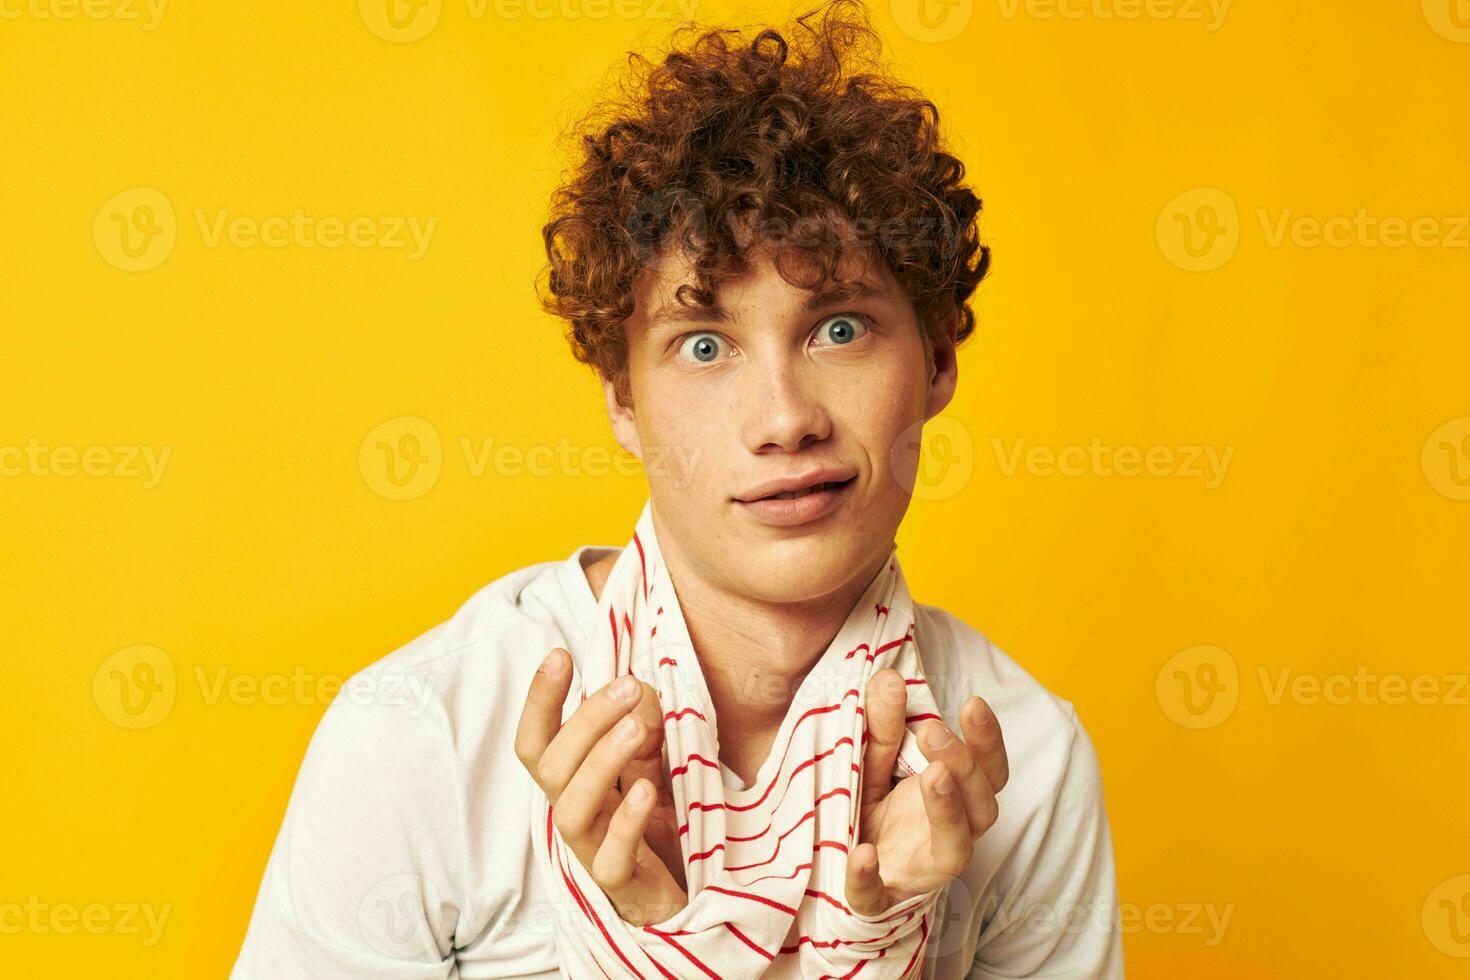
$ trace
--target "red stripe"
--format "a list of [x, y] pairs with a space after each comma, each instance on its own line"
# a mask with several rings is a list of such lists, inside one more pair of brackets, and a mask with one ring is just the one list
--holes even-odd
[[645, 559], [645, 554], [639, 534], [635, 531], [633, 537], [634, 542], [639, 555], [641, 575], [641, 583], [645, 602], [647, 601], [648, 595], [648, 584], [647, 569]]
[[686, 763], [670, 770], [669, 774], [670, 778], [681, 775], [687, 772], [691, 763], [697, 762], [710, 768], [719, 769], [720, 767], [718, 762], [707, 758], [697, 753], [691, 753]]
[[805, 863], [796, 865], [790, 873], [786, 874], [769, 874], [756, 877], [743, 883], [747, 886], [751, 886], [760, 881], [771, 879], [790, 880], [795, 878], [801, 871], [812, 868], [814, 866], [812, 862]]
[[617, 672], [617, 666], [620, 646], [619, 641], [619, 635], [615, 611], [610, 604], [608, 612], [613, 641], [614, 651], [614, 676]]
[[[763, 861], [743, 865], [733, 866], [727, 865], [725, 871], [730, 872], [741, 871], [770, 864], [776, 860], [779, 855], [781, 844], [804, 823], [816, 815], [816, 808], [814, 807], [804, 814], [786, 831], [777, 837], [776, 844], [770, 857]], [[708, 856], [717, 849], [723, 849], [724, 844], [719, 844], [704, 854], [690, 855], [689, 864]]]
[[[843, 736], [834, 744], [833, 748], [824, 751], [798, 765], [788, 774], [786, 786], [781, 797], [771, 809], [779, 809], [794, 778], [801, 770], [834, 753], [837, 747], [845, 743], [850, 745], [854, 743], [851, 737]], [[696, 809], [706, 811], [723, 809], [729, 811], [744, 811], [752, 808], [755, 804], [742, 807], [724, 803], [708, 803], [695, 801], [686, 805], [686, 814]], [[702, 756], [691, 753], [690, 759], [718, 768], [718, 764], [713, 764]], [[670, 778], [683, 774], [688, 769], [687, 765], [670, 770]], [[853, 772], [860, 772], [860, 766], [856, 763], [852, 763]], [[687, 821], [680, 829], [681, 834], [689, 829]]]
[[767, 897], [751, 893], [743, 892], [712, 884], [706, 886], [704, 890], [729, 895], [733, 897], [745, 899], [769, 906], [793, 916], [797, 915], [797, 910]]
[[853, 914], [847, 906], [831, 896], [816, 889], [806, 888], [805, 895], [821, 899], [831, 904], [849, 916]]
[[925, 948], [928, 936], [928, 912], [921, 919], [920, 929], [921, 933], [921, 939], [912, 956], [909, 962], [905, 967], [902, 975], [907, 976], [909, 971], [919, 959]]
[[[847, 698], [860, 694], [856, 689], [851, 689], [842, 696], [842, 700], [836, 704], [810, 709], [802, 714], [793, 725], [792, 736], [787, 741], [775, 776], [759, 798], [751, 803], [743, 805], [728, 805], [728, 809], [741, 812], [752, 809], [764, 802], [774, 788], [786, 761], [786, 756], [790, 751], [796, 728], [809, 718], [819, 714], [824, 714], [840, 708]], [[815, 757], [793, 769], [790, 775], [792, 777], [802, 768], [814, 761]], [[841, 739], [833, 746], [841, 745]], [[790, 785], [790, 776], [786, 785]], [[846, 739], [851, 745], [851, 738]]]
[[[841, 946], [851, 946], [868, 944], [883, 941], [903, 927], [903, 923], [899, 922], [881, 936], [865, 940], [846, 940], [842, 939], [828, 940], [818, 940], [806, 934], [801, 935], [796, 944], [782, 947], [780, 953], [787, 954], [798, 952], [801, 945], [806, 944], [819, 948], [833, 948]], [[913, 913], [909, 912], [904, 922], [913, 917]]]
[[[564, 864], [558, 860], [557, 863], [565, 883], [582, 910], [597, 927], [615, 954], [640, 980], [644, 980], [643, 976], [624, 955], [602, 922], [588, 902], [573, 878], [567, 871]], [[553, 822], [552, 806], [548, 803], [547, 812], [547, 832], [549, 852], [551, 848], [557, 845], [552, 832]]]
[[707, 723], [707, 719], [703, 714], [693, 707], [686, 707], [677, 710], [666, 712], [663, 717], [664, 722], [672, 721], [691, 714], [699, 718]]
[[[840, 795], [851, 798], [851, 791], [846, 787], [838, 787], [813, 799], [814, 807], [811, 812], [815, 812], [815, 807], [819, 806], [821, 802]], [[753, 841], [762, 837], [772, 829], [772, 823], [768, 823], [768, 827], [756, 835], [740, 836], [727, 835], [725, 839], [729, 842], [742, 842]]]
[[[858, 962], [852, 969], [839, 977], [824, 977], [820, 980], [849, 980], [864, 968], [870, 960], [864, 960]], [[886, 949], [880, 950], [876, 959], [881, 959], [886, 953]]]
[[[867, 654], [865, 658], [866, 662], [871, 662], [879, 655], [894, 647], [910, 641], [914, 638], [911, 633], [898, 640], [892, 641]], [[868, 649], [868, 645], [864, 642], [845, 655], [844, 659], [851, 659], [859, 650]]]
[[774, 960], [774, 955], [752, 941], [733, 924], [734, 923], [725, 923], [728, 930], [738, 939], [744, 943], [753, 950], [764, 957], [768, 960]]
[[907, 633], [904, 637], [890, 642], [881, 646], [874, 652], [874, 656], [880, 655], [884, 653], [888, 650], [902, 645], [913, 640], [912, 633]]
[[672, 938], [670, 934], [658, 930], [650, 926], [644, 926], [645, 931], [657, 936], [680, 953], [703, 972], [714, 980], [721, 980], [720, 975], [714, 972], [699, 959]]

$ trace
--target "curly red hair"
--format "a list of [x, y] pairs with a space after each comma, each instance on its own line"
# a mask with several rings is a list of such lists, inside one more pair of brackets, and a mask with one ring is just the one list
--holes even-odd
[[[575, 356], [613, 383], [620, 404], [631, 405], [624, 324], [634, 311], [633, 288], [638, 275], [676, 243], [692, 261], [696, 282], [679, 287], [677, 301], [712, 305], [719, 282], [743, 271], [752, 228], [771, 251], [784, 280], [811, 288], [834, 277], [845, 247], [857, 241], [880, 255], [913, 302], [928, 351], [944, 335], [960, 344], [974, 331], [969, 299], [989, 267], [990, 249], [979, 240], [980, 199], [964, 183], [965, 167], [942, 143], [935, 104], [874, 66], [881, 45], [859, 0], [833, 0], [795, 19], [794, 39], [767, 27], [746, 43], [737, 29], [707, 29], [682, 49], [681, 37], [700, 30], [692, 21], [679, 26], [660, 65], [630, 52], [631, 72], [615, 95], [599, 104], [570, 133], [577, 142], [576, 161], [552, 196], [551, 217], [542, 229], [548, 264], [537, 286], [544, 309], [570, 322], [567, 336]], [[815, 282], [799, 278], [788, 258], [819, 272]]]

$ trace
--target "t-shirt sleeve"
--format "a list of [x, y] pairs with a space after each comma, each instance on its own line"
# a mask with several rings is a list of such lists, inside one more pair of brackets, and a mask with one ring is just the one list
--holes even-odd
[[327, 709], [310, 742], [265, 871], [243, 946], [231, 974], [232, 980], [289, 980], [293, 978], [442, 978], [455, 976], [454, 935], [462, 904], [465, 839], [457, 771], [442, 707], [423, 683], [365, 685], [358, 674]]
[[1035, 977], [1066, 978], [1070, 980], [1120, 980], [1123, 976], [1121, 930], [1110, 829], [1103, 797], [1100, 768], [1093, 745], [1075, 712], [1067, 705], [1073, 731], [1067, 763], [1035, 848], [1015, 887], [980, 932], [969, 980]]

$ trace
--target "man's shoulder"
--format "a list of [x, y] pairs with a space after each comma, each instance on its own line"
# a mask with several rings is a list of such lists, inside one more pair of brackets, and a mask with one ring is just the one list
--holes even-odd
[[[545, 975], [555, 961], [541, 934], [521, 927], [517, 904], [534, 901], [535, 876], [530, 864], [534, 785], [511, 749], [527, 684], [549, 645], [565, 645], [559, 633], [569, 616], [567, 568], [549, 560], [510, 571], [477, 590], [448, 618], [354, 673], [328, 707], [310, 740], [267, 869], [236, 975], [278, 977], [277, 962], [313, 964], [311, 975], [393, 975], [406, 951], [442, 960], [453, 955], [493, 961], [506, 975]], [[422, 910], [423, 927], [398, 937], [399, 917], [393, 912], [385, 929], [374, 910], [386, 904], [400, 905], [397, 889], [411, 886], [412, 901]]]
[[1046, 686], [980, 629], [941, 607], [916, 602], [916, 636], [926, 673], [942, 707], [957, 710], [969, 694], [980, 694], [998, 713], [1003, 710], [1026, 714], [1031, 721], [1061, 725], [1074, 715], [1072, 703]]
[[579, 628], [564, 593], [564, 558], [533, 563], [505, 573], [479, 588], [447, 618], [361, 668], [347, 680], [324, 719], [324, 724], [350, 728], [372, 725], [379, 738], [400, 735], [406, 727], [447, 729], [452, 742], [480, 730], [504, 716], [519, 701], [542, 659], [553, 645], [567, 646], [566, 631]]
[[[1014, 785], [1018, 778], [1029, 784], [1025, 795], [1044, 800], [1069, 773], [1075, 778], [1078, 761], [1093, 766], [1091, 747], [1071, 701], [1050, 689], [978, 628], [941, 607], [916, 603], [916, 636], [928, 681], [948, 725], [959, 731], [959, 711], [966, 697], [977, 693], [990, 705], [1002, 727]], [[1013, 798], [1024, 794], [1007, 793]]]

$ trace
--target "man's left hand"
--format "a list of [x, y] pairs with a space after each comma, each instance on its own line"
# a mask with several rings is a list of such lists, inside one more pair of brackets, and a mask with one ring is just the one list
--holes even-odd
[[920, 747], [929, 764], [921, 774], [892, 783], [895, 763], [905, 730], [906, 686], [900, 673], [890, 668], [875, 672], [866, 687], [864, 708], [867, 730], [861, 785], [859, 841], [847, 857], [846, 898], [853, 912], [870, 916], [906, 899], [945, 885], [969, 864], [975, 841], [995, 823], [998, 813], [997, 795], [1008, 781], [1008, 762], [999, 722], [989, 705], [979, 695], [968, 698], [961, 711], [962, 738], [937, 719], [926, 719], [917, 728]]

